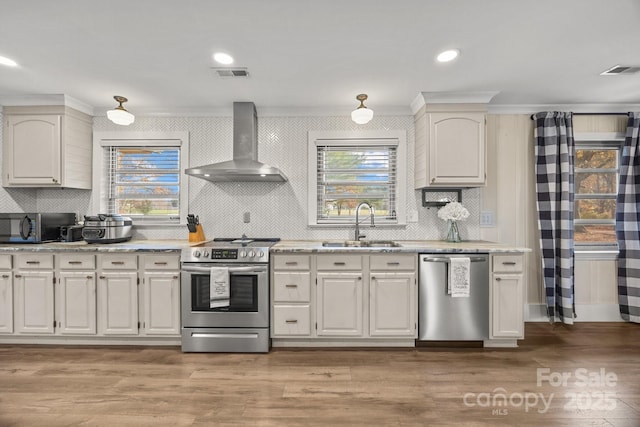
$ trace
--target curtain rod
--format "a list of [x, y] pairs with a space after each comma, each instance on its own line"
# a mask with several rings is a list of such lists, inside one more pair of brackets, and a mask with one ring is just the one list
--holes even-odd
[[[571, 113], [575, 116], [576, 115], [602, 115], [606, 116], [613, 115], [622, 115], [627, 116], [629, 112], [609, 112], [595, 113], [591, 113], [587, 112], [589, 113]], [[530, 116], [533, 121], [535, 113]]]

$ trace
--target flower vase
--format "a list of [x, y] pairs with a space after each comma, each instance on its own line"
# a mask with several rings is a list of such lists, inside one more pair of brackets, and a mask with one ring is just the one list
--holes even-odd
[[448, 220], [448, 230], [447, 235], [445, 240], [448, 242], [457, 243], [462, 241], [460, 235], [457, 223], [455, 220]]

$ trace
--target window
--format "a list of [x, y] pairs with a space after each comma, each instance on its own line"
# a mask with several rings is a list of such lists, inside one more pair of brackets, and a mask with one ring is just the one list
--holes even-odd
[[148, 218], [164, 218], [179, 217], [180, 159], [180, 147], [124, 147], [110, 146], [109, 151], [109, 180], [108, 213], [130, 216], [144, 216]]
[[404, 171], [404, 135], [400, 132], [373, 132], [360, 134], [349, 138], [349, 134], [328, 132], [322, 133], [310, 132], [309, 173], [309, 224], [314, 225], [330, 225], [353, 224], [355, 220], [356, 208], [360, 202], [367, 202], [375, 209], [375, 220], [377, 225], [386, 225], [404, 224], [404, 183], [399, 182], [399, 171]]
[[577, 247], [584, 249], [592, 248], [596, 249], [617, 247], [615, 228], [616, 201], [618, 189], [619, 168], [623, 138], [619, 135], [597, 134], [575, 134], [575, 157], [574, 172], [575, 194], [574, 223], [574, 241]]
[[186, 218], [187, 208], [187, 197], [186, 178], [182, 171], [186, 167], [188, 156], [188, 144], [186, 144], [186, 135], [174, 138], [166, 134], [161, 135], [146, 133], [142, 135], [123, 133], [121, 138], [116, 132], [108, 135], [99, 135], [101, 148], [100, 159], [94, 158], [94, 164], [99, 160], [102, 172], [100, 184], [95, 188], [101, 188], [101, 197], [95, 213], [118, 214], [131, 217], [136, 225], [154, 225], [179, 224], [181, 218]]

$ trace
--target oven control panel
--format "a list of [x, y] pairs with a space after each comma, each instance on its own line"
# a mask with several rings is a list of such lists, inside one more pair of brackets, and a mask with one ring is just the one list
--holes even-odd
[[187, 254], [183, 250], [181, 262], [205, 262], [210, 261], [233, 262], [246, 262], [265, 263], [269, 261], [269, 248], [255, 247], [231, 248], [191, 248]]

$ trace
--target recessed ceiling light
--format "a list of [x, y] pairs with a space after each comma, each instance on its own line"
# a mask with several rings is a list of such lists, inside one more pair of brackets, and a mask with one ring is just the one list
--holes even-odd
[[457, 49], [451, 49], [442, 52], [438, 54], [436, 58], [438, 62], [448, 62], [453, 60], [459, 55], [460, 51]]
[[1, 56], [0, 57], [0, 64], [13, 67], [17, 66], [17, 63], [14, 61], [8, 58]]
[[233, 57], [232, 57], [228, 54], [221, 52], [217, 52], [219, 53], [215, 53], [213, 57], [215, 61], [221, 64], [225, 65], [229, 65], [233, 63], [234, 61]]

